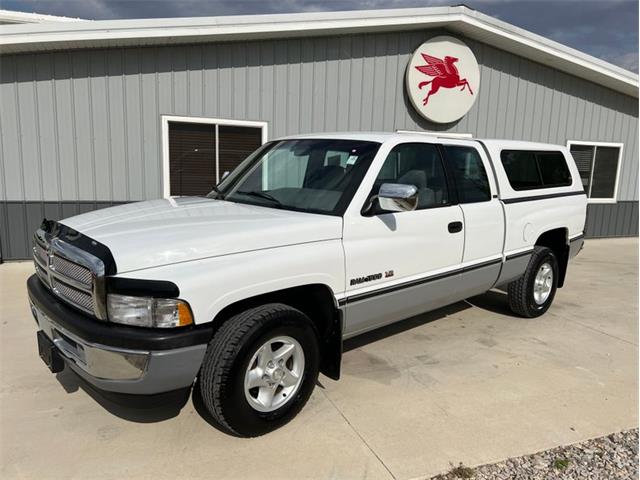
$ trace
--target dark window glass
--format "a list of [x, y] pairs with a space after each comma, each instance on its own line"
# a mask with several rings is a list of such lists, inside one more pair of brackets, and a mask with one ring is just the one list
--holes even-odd
[[536, 156], [544, 188], [545, 187], [569, 186], [572, 182], [571, 175], [567, 166], [564, 156], [561, 152], [537, 152]]
[[458, 192], [459, 202], [464, 203], [482, 202], [490, 200], [491, 196], [488, 177], [480, 156], [475, 148], [460, 146], [444, 146], [449, 164], [453, 170]]
[[592, 183], [590, 195], [591, 198], [613, 198], [615, 195], [615, 183], [618, 166], [619, 148], [615, 147], [608, 147], [598, 146], [596, 149]]
[[542, 188], [542, 180], [537, 166], [536, 159], [533, 152], [527, 151], [503, 151], [501, 155], [502, 163], [510, 183], [514, 190], [522, 190]]
[[620, 151], [619, 147], [584, 145], [575, 144], [570, 147], [571, 153], [575, 161], [581, 177], [584, 189], [589, 198], [615, 198], [615, 184], [618, 167]]
[[501, 153], [502, 163], [513, 190], [526, 190], [544, 188], [549, 188], [572, 185], [572, 178], [564, 157], [561, 152], [545, 151], [526, 151], [506, 150]]
[[573, 157], [579, 172], [584, 190], [589, 193], [590, 187], [590, 180], [594, 156], [595, 151], [595, 147], [590, 145], [571, 145], [570, 151]]
[[371, 194], [376, 195], [382, 183], [393, 183], [415, 185], [418, 190], [418, 209], [430, 208], [445, 205], [449, 203], [446, 179], [441, 159], [436, 146], [422, 143], [399, 144], [390, 152], [378, 175]]

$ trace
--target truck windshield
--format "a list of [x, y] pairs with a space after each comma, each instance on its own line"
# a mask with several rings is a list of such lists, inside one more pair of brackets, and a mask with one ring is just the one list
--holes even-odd
[[322, 139], [298, 139], [272, 142], [263, 146], [240, 165], [209, 194], [208, 198], [221, 198], [232, 202], [253, 204], [268, 207], [342, 216], [381, 144], [375, 142], [348, 140]]

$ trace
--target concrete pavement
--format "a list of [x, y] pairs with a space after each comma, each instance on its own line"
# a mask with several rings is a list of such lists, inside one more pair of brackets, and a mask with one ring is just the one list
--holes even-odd
[[2, 478], [268, 478], [407, 479], [428, 477], [461, 462], [473, 466], [595, 437], [638, 426], [638, 239], [588, 240], [584, 250], [571, 265], [567, 281], [547, 315], [532, 321], [511, 316], [502, 293], [492, 292], [349, 341], [343, 362], [343, 377], [338, 383], [323, 377], [303, 412], [285, 428], [258, 439], [239, 439], [223, 434], [203, 420], [201, 405], [189, 399], [142, 410], [121, 405], [87, 390], [73, 374], [51, 375], [38, 357], [35, 339], [36, 326], [27, 306], [24, 282], [33, 269], [29, 263], [0, 264], [0, 454]]

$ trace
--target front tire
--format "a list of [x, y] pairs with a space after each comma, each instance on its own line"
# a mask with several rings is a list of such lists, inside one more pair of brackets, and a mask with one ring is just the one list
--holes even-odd
[[557, 258], [554, 252], [546, 247], [536, 246], [533, 252], [526, 270], [522, 276], [508, 285], [508, 297], [511, 310], [518, 315], [528, 318], [532, 318], [540, 316], [548, 310], [555, 296], [559, 274]]
[[240, 436], [251, 437], [262, 435], [276, 429], [290, 421], [303, 407], [309, 398], [317, 381], [319, 365], [319, 350], [316, 330], [310, 319], [298, 310], [283, 304], [273, 303], [249, 309], [228, 320], [214, 336], [205, 355], [198, 379], [198, 383], [204, 404], [216, 421], [229, 432]]

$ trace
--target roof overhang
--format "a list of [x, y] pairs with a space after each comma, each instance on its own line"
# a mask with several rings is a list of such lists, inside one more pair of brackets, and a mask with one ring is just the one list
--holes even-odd
[[292, 14], [126, 20], [86, 21], [0, 26], [0, 53], [5, 54], [73, 49], [161, 45], [279, 38], [373, 32], [384, 32], [441, 28], [457, 33], [634, 97], [638, 98], [638, 75], [599, 59], [489, 16], [463, 6], [336, 12], [319, 12]]

